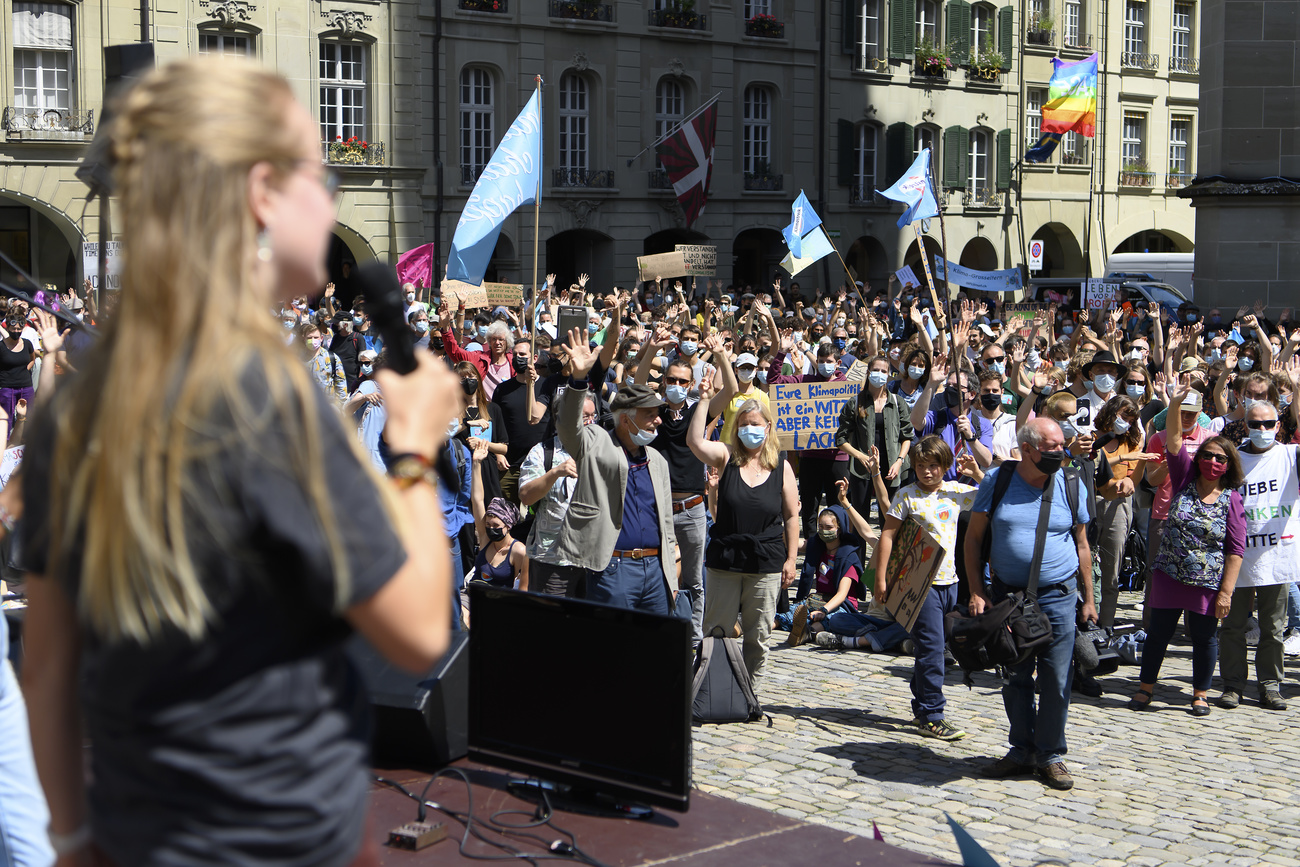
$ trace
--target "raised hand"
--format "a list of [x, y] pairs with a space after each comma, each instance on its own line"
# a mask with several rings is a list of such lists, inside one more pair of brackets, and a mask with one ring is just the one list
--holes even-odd
[[910, 310], [909, 318], [916, 326], [919, 331], [924, 327], [924, 324], [920, 308], [914, 305]]
[[1018, 365], [1024, 362], [1026, 353], [1025, 350], [1025, 344], [1018, 344], [1013, 350], [1011, 355], [1013, 363]]
[[585, 289], [586, 285], [590, 278], [588, 274], [583, 273], [579, 275], [578, 284], [580, 288]]
[[589, 373], [595, 362], [597, 356], [589, 347], [587, 334], [584, 330], [575, 328], [570, 331], [568, 344], [565, 348], [572, 365], [572, 375], [576, 380], [584, 377]]
[[836, 502], [847, 509], [850, 505], [848, 497], [849, 483], [843, 479], [839, 479], [835, 481], [836, 495]]
[[969, 342], [971, 330], [971, 326], [970, 322], [965, 321], [955, 324], [953, 329], [953, 333], [955, 344], [959, 347], [964, 346]]
[[1224, 356], [1225, 370], [1235, 370], [1238, 363], [1238, 359], [1239, 347], [1234, 342], [1225, 349]]
[[725, 342], [723, 336], [719, 333], [714, 333], [705, 338], [701, 341], [701, 345], [710, 351], [715, 359], [721, 359], [725, 361], [726, 357], [725, 350]]
[[1300, 399], [1300, 354], [1293, 354], [1287, 362], [1285, 366], [1285, 371], [1293, 386], [1293, 400]]
[[975, 479], [982, 478], [983, 473], [976, 460], [973, 454], [965, 449], [957, 458], [956, 463], [959, 474]]
[[[336, 288], [334, 282], [330, 282], [325, 285], [324, 291], [324, 297], [328, 298], [333, 296]], [[89, 284], [89, 280], [87, 280], [87, 284]]]
[[946, 355], [936, 355], [931, 366], [930, 382], [937, 388], [941, 387], [945, 382], [947, 378], [948, 359]]
[[36, 310], [37, 330], [42, 347], [46, 354], [56, 353], [63, 347], [63, 338], [58, 329], [58, 322], [54, 316], [41, 310]]
[[557, 275], [552, 273], [546, 275], [546, 283], [548, 290], [553, 289], [556, 283]]

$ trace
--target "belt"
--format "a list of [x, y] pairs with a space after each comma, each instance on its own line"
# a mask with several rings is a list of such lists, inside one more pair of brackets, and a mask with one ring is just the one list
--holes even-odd
[[673, 502], [672, 509], [673, 513], [676, 514], [693, 507], [704, 502], [704, 496], [697, 494], [681, 500], [677, 500]]
[[611, 558], [627, 558], [635, 560], [639, 560], [650, 557], [655, 557], [659, 556], [660, 548], [638, 548], [627, 550], [614, 550], [611, 555]]

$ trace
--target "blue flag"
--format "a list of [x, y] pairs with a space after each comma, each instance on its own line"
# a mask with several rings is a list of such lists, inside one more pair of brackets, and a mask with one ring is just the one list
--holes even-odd
[[883, 196], [903, 203], [908, 207], [896, 225], [901, 228], [913, 222], [938, 215], [939, 211], [929, 176], [930, 158], [930, 149], [925, 147], [905, 174], [887, 190], [879, 191]]
[[792, 221], [783, 231], [786, 244], [794, 259], [799, 259], [802, 255], [802, 239], [822, 223], [821, 218], [817, 215], [806, 197], [802, 190], [792, 206]]
[[542, 175], [542, 132], [540, 91], [536, 91], [504, 136], [478, 180], [459, 219], [448, 255], [447, 279], [458, 280], [477, 286], [481, 285], [503, 222], [519, 206], [538, 201]]
[[1032, 163], [1040, 163], [1048, 160], [1061, 140], [1063, 134], [1058, 132], [1045, 132], [1036, 143], [1024, 152], [1024, 161]]
[[828, 237], [823, 227], [819, 226], [806, 235], [802, 240], [801, 255], [796, 255], [793, 249], [780, 264], [792, 277], [817, 261], [835, 251], [834, 247]]

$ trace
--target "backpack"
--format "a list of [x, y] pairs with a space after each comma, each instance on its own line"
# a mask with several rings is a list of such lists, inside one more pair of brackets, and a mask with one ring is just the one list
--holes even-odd
[[1119, 567], [1118, 579], [1119, 589], [1123, 591], [1141, 591], [1145, 586], [1147, 575], [1147, 543], [1136, 527], [1132, 527], [1126, 540]]
[[695, 659], [692, 687], [692, 715], [695, 722], [716, 723], [757, 721], [764, 714], [755, 694], [751, 679], [744, 663], [740, 640], [724, 636], [721, 627], [715, 627], [712, 634], [703, 638]]

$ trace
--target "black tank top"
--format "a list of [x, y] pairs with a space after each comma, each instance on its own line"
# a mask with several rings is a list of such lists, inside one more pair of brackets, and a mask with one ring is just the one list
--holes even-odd
[[718, 516], [711, 533], [711, 540], [706, 553], [706, 565], [711, 568], [748, 573], [769, 573], [781, 571], [786, 558], [782, 501], [785, 455], [782, 451], [775, 467], [766, 480], [753, 488], [746, 484], [738, 468], [730, 462], [723, 468], [718, 487]]
[[34, 348], [28, 339], [22, 339], [16, 351], [9, 348], [6, 341], [0, 341], [0, 388], [10, 388], [19, 389], [33, 387], [31, 371], [26, 367], [32, 360]]

